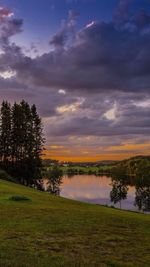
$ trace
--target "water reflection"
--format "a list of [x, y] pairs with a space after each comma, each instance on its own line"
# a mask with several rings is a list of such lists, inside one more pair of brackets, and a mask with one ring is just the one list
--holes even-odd
[[142, 177], [142, 179], [141, 180], [138, 176], [138, 178], [136, 178], [136, 185], [135, 202], [135, 207], [136, 205], [141, 212], [141, 210], [146, 211], [150, 211], [150, 181], [149, 177]]
[[121, 209], [121, 204], [123, 199], [124, 201], [127, 197], [128, 188], [126, 184], [121, 180], [122, 181], [117, 180], [115, 181], [113, 181], [112, 186], [112, 190], [110, 192], [110, 196], [111, 202], [113, 202], [115, 204], [119, 202], [120, 206]]
[[129, 177], [113, 175], [113, 177], [105, 177], [107, 176], [98, 177], [94, 175], [75, 175], [71, 177], [63, 177], [63, 182], [61, 186], [60, 195], [67, 198], [88, 202], [93, 203], [111, 206], [115, 206], [115, 207], [124, 209], [133, 210], [146, 211], [150, 211], [150, 179], [148, 178], [133, 177]]
[[39, 190], [46, 191], [52, 194], [56, 195], [60, 195], [60, 187], [62, 183], [63, 177], [63, 173], [61, 169], [56, 166], [54, 166], [49, 172], [45, 171], [45, 173], [43, 170], [43, 179], [39, 180], [37, 184], [37, 187]]
[[61, 189], [61, 195], [70, 198], [83, 201], [94, 203], [98, 203], [101, 198], [101, 203], [106, 204], [108, 204], [109, 195], [111, 188], [111, 178], [103, 177], [97, 177], [94, 175], [76, 175], [71, 178], [65, 177], [63, 179], [63, 183]]
[[111, 206], [124, 209], [148, 212], [150, 211], [150, 178], [145, 176], [144, 177], [126, 176], [121, 173], [116, 173], [109, 177], [105, 176], [87, 175], [69, 175], [62, 177], [62, 173], [58, 172], [55, 168], [51, 173], [49, 178], [43, 179], [38, 185], [38, 189], [47, 191], [53, 194], [60, 195], [67, 198], [92, 203], [104, 205]]

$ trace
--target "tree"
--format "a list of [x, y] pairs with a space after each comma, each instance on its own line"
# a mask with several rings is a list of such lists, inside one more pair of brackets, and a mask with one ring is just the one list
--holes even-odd
[[[24, 101], [22, 101], [22, 102], [18, 104], [16, 103], [13, 105], [12, 110], [12, 130], [11, 135], [12, 155], [12, 169], [13, 175], [18, 177], [20, 182], [25, 183], [26, 183], [28, 179], [26, 170], [29, 166], [26, 167], [26, 160], [28, 156], [27, 151], [27, 145], [28, 141], [27, 137], [28, 133], [28, 123], [30, 123], [26, 115], [26, 107], [28, 104]], [[29, 107], [29, 111], [30, 113], [30, 109]]]
[[62, 182], [62, 178], [63, 174], [62, 170], [59, 167], [55, 166], [50, 170], [50, 171], [47, 176], [48, 180], [48, 186], [47, 191], [53, 194], [58, 195], [59, 195], [60, 191], [60, 186]]
[[34, 167], [34, 175], [37, 179], [41, 178], [41, 172], [40, 172], [42, 165], [42, 161], [41, 157], [43, 152], [43, 145], [45, 141], [44, 137], [43, 136], [43, 129], [41, 119], [38, 114], [35, 105], [32, 105], [31, 110], [32, 129], [32, 134], [30, 137], [30, 146], [31, 144], [30, 151], [31, 151], [29, 159], [32, 160]]
[[0, 129], [0, 157], [1, 165], [4, 169], [5, 167], [5, 166], [8, 162], [10, 158], [11, 152], [11, 109], [10, 105], [7, 101], [3, 101], [1, 108], [1, 112]]
[[9, 103], [5, 102], [2, 103], [1, 111], [0, 136], [0, 159], [1, 165], [5, 166], [5, 170], [15, 177], [17, 177], [18, 181], [27, 185], [31, 185], [35, 180], [40, 178], [41, 176], [42, 161], [41, 159], [43, 148], [44, 142], [42, 124], [41, 120], [36, 110], [36, 106], [34, 104], [31, 108], [28, 103], [23, 100], [19, 103], [15, 103], [12, 107]]

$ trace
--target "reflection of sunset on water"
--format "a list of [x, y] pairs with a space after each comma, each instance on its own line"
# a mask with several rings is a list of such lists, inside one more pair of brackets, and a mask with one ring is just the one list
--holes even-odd
[[[93, 203], [105, 205], [113, 205], [110, 200], [110, 192], [112, 188], [112, 181], [110, 177], [102, 176], [103, 177], [98, 177], [94, 175], [74, 175], [74, 176], [70, 178], [66, 177], [63, 178], [63, 183], [61, 187], [61, 196], [72, 199]], [[128, 195], [127, 199], [122, 201], [122, 208], [135, 210], [134, 204], [135, 192], [135, 187], [133, 186], [128, 186], [129, 190], [128, 191]], [[114, 206], [118, 207], [118, 203]]]

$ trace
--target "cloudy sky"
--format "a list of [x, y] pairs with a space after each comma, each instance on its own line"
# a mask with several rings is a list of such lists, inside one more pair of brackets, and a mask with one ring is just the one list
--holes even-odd
[[113, 159], [120, 159], [142, 154], [150, 155], [150, 0], [43, 0], [6, 0], [0, 2], [0, 102], [4, 99], [12, 102], [24, 99], [37, 105], [39, 112], [43, 119], [44, 130], [46, 138], [46, 153], [45, 157], [63, 160], [81, 161]]

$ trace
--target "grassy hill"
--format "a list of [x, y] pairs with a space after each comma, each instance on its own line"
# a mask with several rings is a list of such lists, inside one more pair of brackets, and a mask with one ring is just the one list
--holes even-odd
[[[90, 204], [86, 204], [57, 197], [41, 192], [8, 182], [0, 180], [0, 267], [57, 267], [61, 266], [72, 267], [80, 267], [84, 266], [88, 267], [109, 266], [150, 267], [150, 216], [131, 212], [122, 211]], [[14, 201], [10, 198], [15, 195], [23, 195], [31, 200], [26, 201]]]
[[133, 175], [141, 177], [145, 177], [149, 178], [150, 176], [150, 156], [139, 156], [135, 157], [125, 160], [122, 161], [117, 164], [116, 165], [112, 170], [113, 172], [116, 168], [116, 170], [122, 170], [122, 174], [123, 173], [127, 175]]

